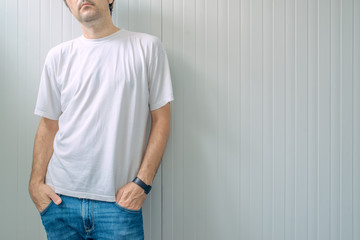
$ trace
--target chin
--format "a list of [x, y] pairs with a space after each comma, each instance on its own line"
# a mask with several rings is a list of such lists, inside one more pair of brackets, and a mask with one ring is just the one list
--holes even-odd
[[99, 18], [97, 15], [91, 15], [89, 16], [83, 16], [79, 19], [82, 20], [79, 22], [90, 22], [95, 20]]

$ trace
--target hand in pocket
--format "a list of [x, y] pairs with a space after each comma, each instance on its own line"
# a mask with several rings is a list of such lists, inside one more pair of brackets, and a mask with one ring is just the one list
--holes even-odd
[[51, 202], [52, 200], [55, 204], [59, 205], [61, 203], [62, 199], [55, 192], [50, 186], [44, 183], [39, 183], [41, 184], [29, 185], [29, 191], [31, 198], [35, 205], [38, 211], [38, 212], [42, 212]]

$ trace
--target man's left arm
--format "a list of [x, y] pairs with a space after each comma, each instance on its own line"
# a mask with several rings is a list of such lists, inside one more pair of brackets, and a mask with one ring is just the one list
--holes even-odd
[[[151, 128], [149, 138], [144, 157], [138, 172], [137, 177], [141, 179], [144, 183], [151, 186], [155, 176], [163, 155], [167, 142], [170, 131], [170, 104], [169, 102], [162, 107], [151, 112]], [[119, 189], [116, 195], [116, 201], [122, 206], [131, 209], [140, 209], [142, 205], [146, 198], [146, 195], [143, 189], [134, 182], [130, 182]]]

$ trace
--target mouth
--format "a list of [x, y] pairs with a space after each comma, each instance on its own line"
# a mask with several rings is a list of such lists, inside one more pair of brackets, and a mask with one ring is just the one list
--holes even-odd
[[88, 3], [83, 3], [80, 8], [85, 7], [83, 6], [88, 6], [93, 5]]

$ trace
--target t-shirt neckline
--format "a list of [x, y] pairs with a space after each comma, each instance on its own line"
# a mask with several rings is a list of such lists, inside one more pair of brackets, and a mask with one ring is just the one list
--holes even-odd
[[80, 40], [86, 43], [102, 43], [108, 41], [122, 32], [126, 30], [123, 28], [122, 28], [117, 31], [109, 35], [102, 38], [92, 39], [86, 38], [83, 33], [80, 37]]

